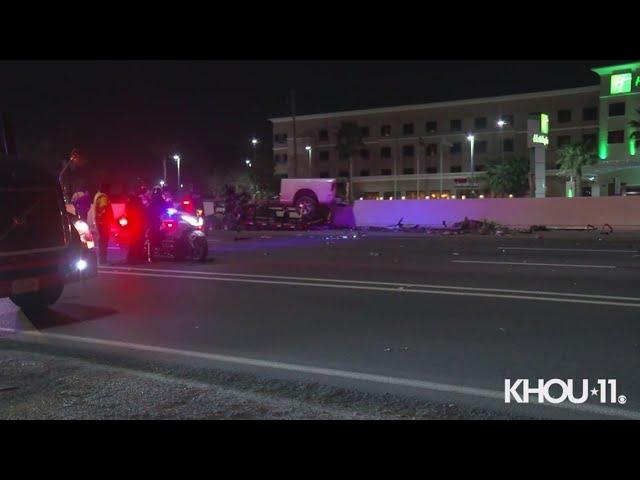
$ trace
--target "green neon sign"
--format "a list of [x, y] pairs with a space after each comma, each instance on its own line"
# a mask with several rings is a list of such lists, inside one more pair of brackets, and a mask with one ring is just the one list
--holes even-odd
[[532, 143], [537, 143], [546, 146], [549, 144], [549, 138], [547, 135], [539, 134], [533, 134], [532, 139]]
[[[622, 74], [615, 74], [611, 76], [610, 91], [610, 95], [622, 94], [631, 92], [632, 77], [632, 73], [624, 73]], [[637, 78], [636, 83], [637, 85]]]
[[548, 114], [546, 114], [542, 113], [541, 115], [540, 113], [540, 132], [544, 135], [548, 135], [549, 131], [549, 119]]

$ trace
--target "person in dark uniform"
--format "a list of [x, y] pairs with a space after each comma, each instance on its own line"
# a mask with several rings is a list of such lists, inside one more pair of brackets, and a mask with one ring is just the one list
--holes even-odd
[[144, 249], [145, 235], [147, 228], [147, 222], [145, 208], [138, 194], [130, 195], [125, 206], [126, 212], [126, 217], [128, 221], [127, 227], [129, 230], [129, 248], [127, 254], [127, 262], [130, 264], [143, 263], [145, 254]]

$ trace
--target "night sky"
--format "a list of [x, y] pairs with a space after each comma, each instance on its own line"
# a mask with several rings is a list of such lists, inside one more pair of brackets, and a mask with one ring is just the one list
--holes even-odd
[[298, 114], [318, 113], [361, 108], [370, 108], [594, 85], [598, 80], [591, 67], [624, 62], [628, 60], [530, 61], [249, 61], [103, 61], [0, 61], [0, 107], [12, 116], [19, 149], [23, 157], [55, 166], [73, 146], [79, 147], [88, 160], [87, 172], [109, 174], [116, 172], [160, 178], [162, 154], [179, 151], [183, 158], [183, 176], [185, 183], [239, 165], [247, 154], [251, 136], [256, 135], [264, 140], [262, 148], [271, 149], [269, 117], [289, 115], [288, 91], [295, 87]]

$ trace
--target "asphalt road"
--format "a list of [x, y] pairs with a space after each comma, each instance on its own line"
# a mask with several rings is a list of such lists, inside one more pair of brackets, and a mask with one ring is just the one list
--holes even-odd
[[[42, 318], [27, 318], [6, 301], [0, 301], [0, 335], [7, 342], [54, 347], [66, 352], [88, 352], [180, 365], [251, 374], [277, 379], [313, 382], [375, 394], [390, 394], [409, 399], [493, 411], [506, 415], [542, 418], [640, 418], [640, 324], [640, 282], [640, 234], [551, 233], [505, 237], [469, 235], [447, 237], [397, 233], [287, 232], [220, 233], [209, 239], [213, 259], [202, 264], [166, 262], [130, 267], [122, 264], [122, 251], [111, 249], [112, 266], [102, 268], [96, 280], [68, 286], [61, 301]], [[540, 379], [590, 379], [590, 389], [599, 378], [617, 380], [617, 398], [624, 394], [626, 402], [602, 404], [593, 395], [582, 405], [524, 405], [504, 402], [505, 379]]]

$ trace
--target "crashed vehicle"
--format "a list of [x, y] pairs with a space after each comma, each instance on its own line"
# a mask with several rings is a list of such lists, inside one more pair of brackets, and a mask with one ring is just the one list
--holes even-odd
[[87, 224], [66, 210], [62, 192], [57, 178], [35, 165], [0, 155], [0, 298], [9, 298], [25, 311], [43, 310], [57, 301], [62, 294], [65, 284], [97, 276], [97, 261], [92, 237]]

